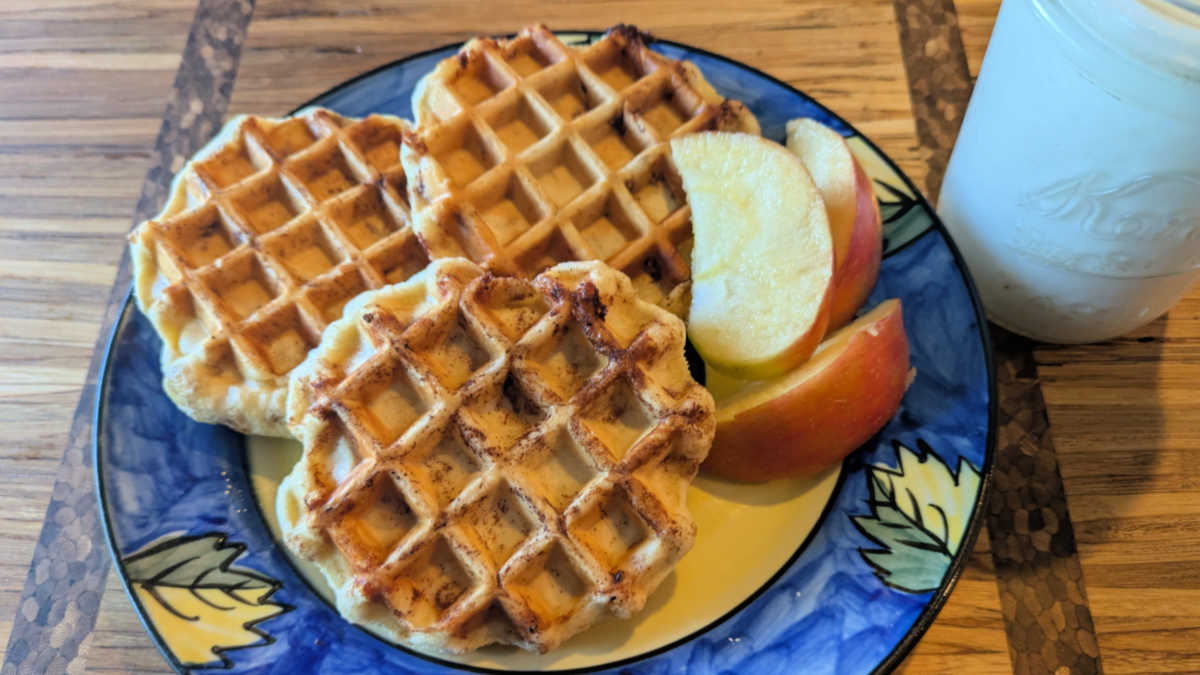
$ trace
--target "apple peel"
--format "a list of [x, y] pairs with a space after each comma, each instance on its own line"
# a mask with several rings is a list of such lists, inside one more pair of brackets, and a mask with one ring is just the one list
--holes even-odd
[[828, 329], [832, 331], [848, 323], [867, 299], [877, 281], [882, 250], [882, 222], [871, 182], [844, 137], [830, 127], [808, 118], [797, 118], [786, 123], [786, 148], [800, 158], [810, 173], [827, 209], [829, 224], [834, 243], [835, 267], [833, 296]]
[[894, 299], [884, 302], [823, 341], [809, 362], [779, 378], [755, 381], [737, 381], [710, 369], [708, 385], [717, 403], [717, 431], [711, 451], [702, 468], [721, 477], [750, 482], [811, 475], [837, 463], [880, 430], [896, 414], [912, 376], [900, 300]]

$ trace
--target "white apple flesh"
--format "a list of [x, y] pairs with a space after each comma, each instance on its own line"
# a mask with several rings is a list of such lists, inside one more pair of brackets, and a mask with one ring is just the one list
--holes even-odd
[[672, 156], [691, 207], [694, 238], [691, 266], [693, 284], [688, 329], [692, 342], [708, 364], [738, 378], [765, 378], [785, 373], [808, 359], [825, 333], [831, 309], [834, 268], [834, 246], [824, 203], [801, 160], [782, 146], [756, 135], [722, 132], [702, 132], [671, 140]]

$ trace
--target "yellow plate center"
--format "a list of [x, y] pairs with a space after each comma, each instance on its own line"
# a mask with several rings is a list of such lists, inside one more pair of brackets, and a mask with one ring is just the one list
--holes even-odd
[[[673, 643], [719, 619], [764, 585], [792, 556], [814, 528], [837, 483], [840, 468], [833, 468], [814, 478], [778, 481], [757, 485], [739, 484], [700, 475], [688, 492], [688, 506], [699, 528], [694, 547], [648, 600], [645, 609], [629, 621], [607, 618], [548, 654], [540, 655], [509, 647], [490, 647], [462, 656], [435, 655], [443, 659], [472, 666], [514, 670], [552, 670], [598, 666], [631, 658]], [[280, 538], [274, 505], [277, 486], [298, 460], [301, 450], [299, 443], [274, 438], [248, 437], [246, 445], [253, 488], [273, 535]], [[313, 566], [287, 552], [294, 565], [327, 602], [332, 603], [332, 595], [321, 573]]]

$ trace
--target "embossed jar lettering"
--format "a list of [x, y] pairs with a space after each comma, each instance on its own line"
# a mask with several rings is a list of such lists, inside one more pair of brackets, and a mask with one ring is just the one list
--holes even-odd
[[1200, 268], [1200, 96], [1200, 0], [1146, 0], [1098, 5], [1094, 0], [1004, 0], [942, 187], [938, 209], [967, 261], [991, 319], [1016, 332], [1052, 342], [1087, 342], [1119, 336], [1162, 314], [1194, 284]]

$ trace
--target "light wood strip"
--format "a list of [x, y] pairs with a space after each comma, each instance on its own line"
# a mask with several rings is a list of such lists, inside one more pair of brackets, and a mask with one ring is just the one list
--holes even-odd
[[145, 173], [195, 4], [186, 1], [133, 3], [81, 0], [53, 2], [8, 1], [0, 5], [0, 203], [0, 513], [0, 620], [0, 650], [7, 644], [37, 538], [84, 379], [130, 219]]

